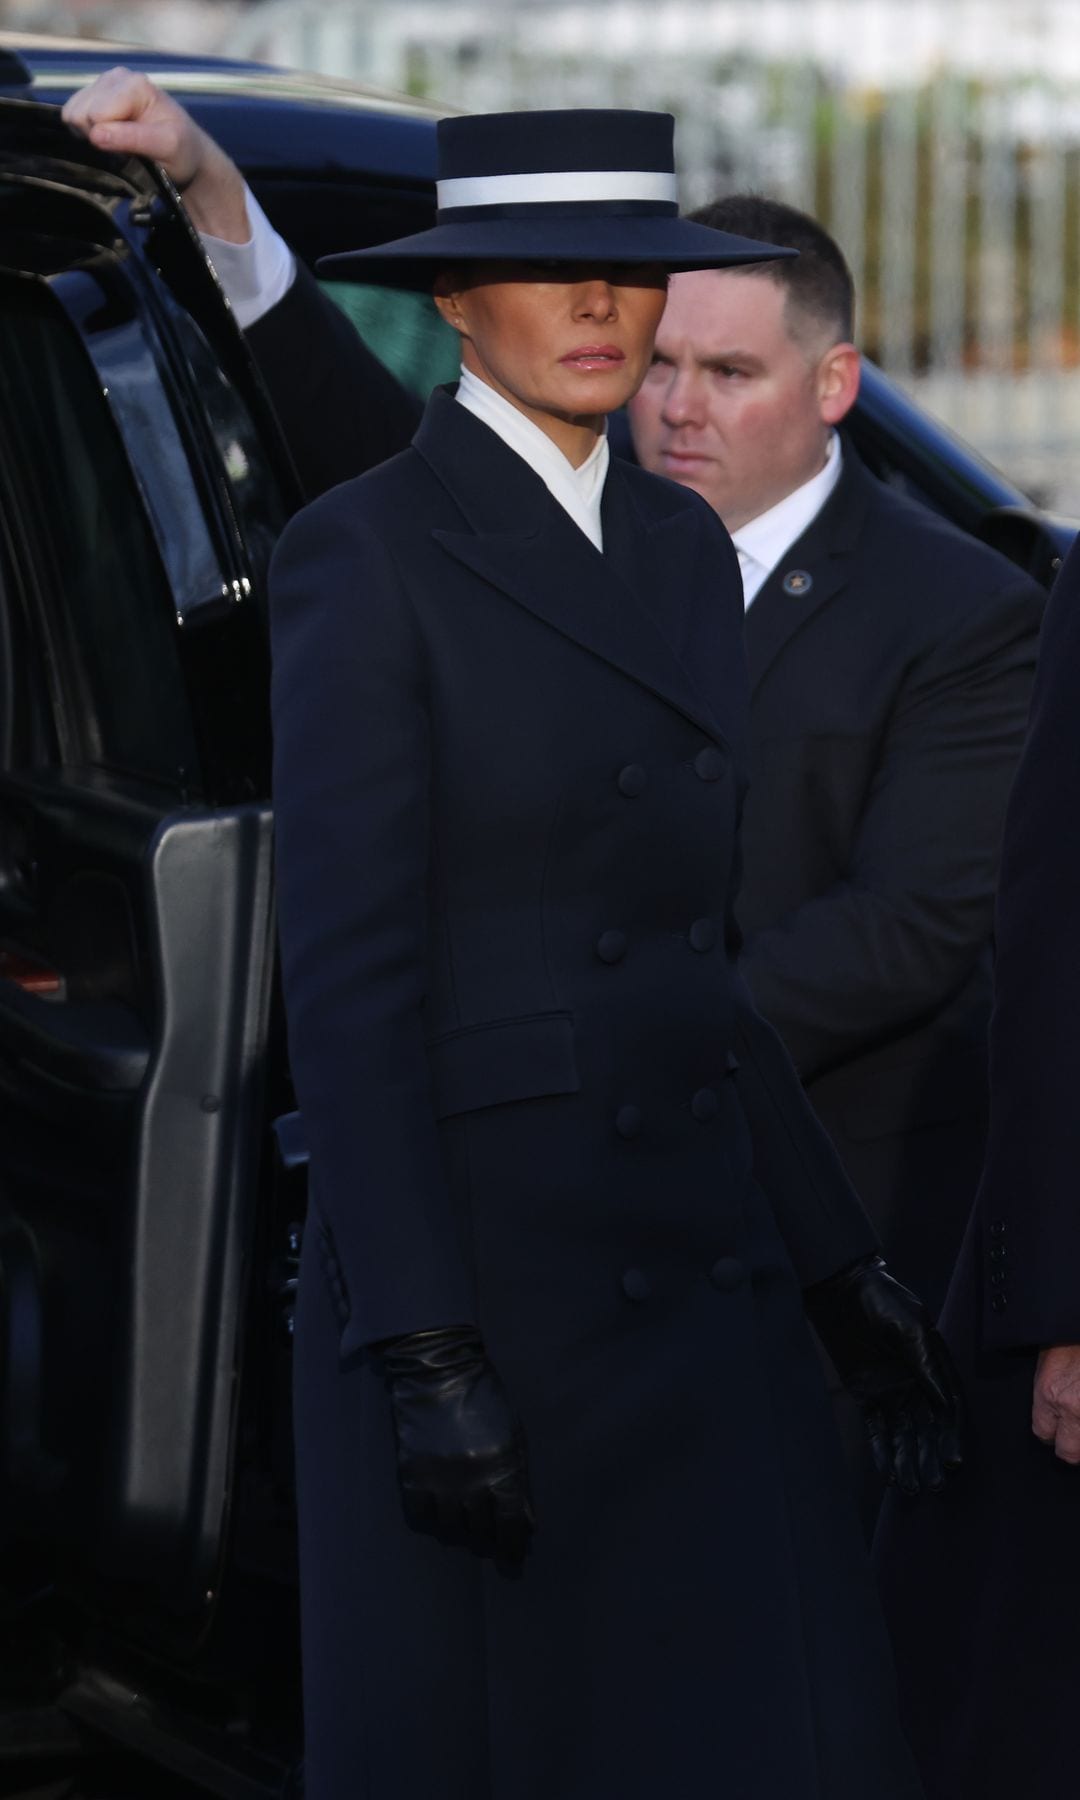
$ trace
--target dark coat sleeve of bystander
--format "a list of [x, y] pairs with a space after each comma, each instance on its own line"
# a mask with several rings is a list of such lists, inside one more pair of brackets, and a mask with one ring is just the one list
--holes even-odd
[[1080, 950], [1080, 823], [1080, 547], [1074, 547], [1062, 568], [1048, 606], [1042, 636], [1029, 733], [1008, 808], [997, 909], [995, 983], [990, 1052], [991, 1117], [987, 1160], [977, 1206], [983, 1284], [983, 1340], [988, 1349], [1080, 1341]]

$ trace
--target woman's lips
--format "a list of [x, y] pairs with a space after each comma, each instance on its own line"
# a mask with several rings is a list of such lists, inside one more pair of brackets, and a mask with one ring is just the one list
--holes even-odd
[[562, 364], [583, 370], [611, 369], [625, 363], [625, 353], [615, 346], [609, 345], [587, 345], [576, 348], [559, 359]]

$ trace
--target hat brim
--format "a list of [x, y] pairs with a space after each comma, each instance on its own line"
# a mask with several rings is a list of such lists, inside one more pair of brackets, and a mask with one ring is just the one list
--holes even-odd
[[587, 217], [548, 216], [439, 224], [424, 232], [364, 249], [322, 257], [315, 266], [324, 278], [431, 292], [437, 271], [452, 264], [498, 261], [545, 261], [658, 265], [671, 272], [732, 267], [781, 259], [796, 254], [793, 250], [741, 237], [676, 217], [592, 215]]

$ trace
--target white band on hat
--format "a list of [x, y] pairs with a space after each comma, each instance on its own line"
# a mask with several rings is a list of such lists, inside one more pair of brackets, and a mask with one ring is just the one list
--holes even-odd
[[631, 201], [677, 203], [677, 182], [675, 174], [658, 171], [607, 171], [585, 170], [453, 178], [437, 182], [437, 203], [440, 211], [476, 206], [553, 202]]

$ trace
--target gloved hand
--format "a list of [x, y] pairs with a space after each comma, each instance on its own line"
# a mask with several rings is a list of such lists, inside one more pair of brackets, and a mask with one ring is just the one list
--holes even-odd
[[804, 1296], [807, 1313], [846, 1388], [861, 1403], [876, 1466], [881, 1474], [908, 1495], [943, 1487], [946, 1473], [962, 1463], [961, 1422], [963, 1395], [947, 1348], [922, 1302], [888, 1274], [883, 1258], [874, 1255], [809, 1288]]
[[502, 1561], [519, 1562], [524, 1556], [534, 1524], [522, 1431], [496, 1372], [488, 1361], [479, 1332], [472, 1326], [454, 1326], [414, 1333], [378, 1346], [391, 1398], [397, 1441], [398, 1475], [408, 1522], [450, 1543], [461, 1544]]

